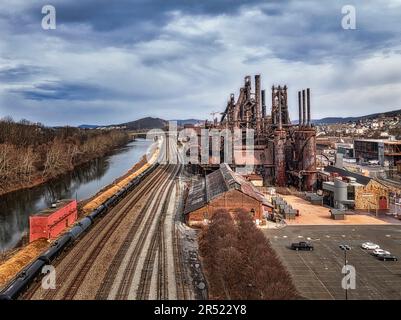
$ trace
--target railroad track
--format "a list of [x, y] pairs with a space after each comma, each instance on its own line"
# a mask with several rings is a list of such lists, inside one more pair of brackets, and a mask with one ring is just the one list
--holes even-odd
[[[157, 228], [151, 239], [151, 244], [147, 254], [144, 267], [142, 271], [139, 288], [136, 297], [137, 300], [145, 299], [149, 297], [151, 282], [152, 281], [154, 272], [155, 258], [157, 255], [157, 267], [158, 271], [157, 280], [157, 299], [167, 299], [168, 297], [166, 264], [166, 260], [165, 251], [166, 253], [165, 243], [164, 226], [167, 209], [169, 204], [166, 200], [163, 204], [161, 215], [158, 217]], [[170, 187], [167, 192], [167, 199], [171, 199], [172, 187]]]
[[[183, 210], [183, 202], [181, 201], [178, 205], [177, 212], [173, 218], [172, 225], [172, 240], [174, 263], [174, 267], [176, 279], [176, 287], [177, 291], [176, 294], [176, 298], [180, 300], [184, 300], [190, 298], [187, 292], [185, 274], [184, 276], [183, 264], [182, 249], [180, 245], [179, 233], [176, 228], [176, 222], [180, 222], [179, 215]], [[177, 186], [178, 199], [183, 199], [183, 195], [181, 193], [181, 189]]]
[[[170, 166], [171, 169], [169, 177], [162, 182], [156, 192], [157, 196], [153, 201], [147, 203], [141, 212], [143, 217], [147, 216], [146, 220], [141, 220], [138, 225], [133, 225], [123, 245], [120, 249], [121, 253], [116, 256], [118, 260], [113, 263], [114, 268], [110, 268], [106, 277], [103, 281], [104, 286], [96, 296], [99, 299], [135, 299], [137, 295], [135, 283], [139, 281], [137, 268], [138, 264], [142, 265], [146, 265], [147, 259], [153, 262], [154, 256], [147, 257], [143, 258], [143, 263], [139, 263], [142, 258], [141, 253], [149, 251], [149, 254], [153, 255], [157, 252], [151, 247], [156, 243], [158, 231], [161, 228], [160, 219], [155, 219], [160, 205], [164, 206], [166, 201], [166, 191], [173, 182], [175, 177], [180, 169], [176, 166]], [[141, 289], [140, 283], [137, 287]]]
[[182, 196], [176, 177], [182, 172], [182, 165], [161, 165], [103, 217], [84, 235], [75, 243], [74, 247], [67, 252], [62, 253], [54, 263], [57, 273], [57, 290], [43, 290], [38, 282], [22, 297], [25, 299], [135, 299], [169, 299], [186, 298], [185, 286], [181, 283], [184, 279], [181, 266], [182, 262], [178, 240], [175, 229], [176, 198]]
[[127, 253], [129, 247], [136, 235], [136, 231], [141, 224], [145, 216], [145, 213], [151, 202], [147, 202], [144, 207], [140, 212], [137, 218], [134, 223], [131, 227], [127, 235], [114, 258], [102, 282], [102, 284], [96, 295], [96, 299], [107, 299], [108, 294], [110, 291], [114, 282], [120, 265]]
[[[112, 209], [113, 212], [108, 213], [99, 221], [95, 225], [86, 236], [85, 236], [76, 243], [76, 249], [63, 269], [63, 272], [58, 274], [57, 282], [63, 284], [66, 282], [76, 268], [78, 264], [83, 263], [83, 270], [80, 271], [66, 290], [67, 294], [62, 298], [70, 299], [74, 296], [79, 287], [79, 285], [88, 272], [91, 265], [103, 247], [104, 243], [108, 240], [109, 236], [116, 230], [128, 212], [137, 204], [138, 200], [149, 195], [154, 185], [158, 182], [164, 171], [164, 168], [160, 168], [151, 173], [144, 181], [144, 182], [132, 191], [133, 196], [125, 199]], [[24, 295], [23, 299], [31, 299], [37, 290], [40, 290], [40, 282]], [[59, 294], [59, 290], [47, 290], [43, 296], [44, 299], [53, 299]], [[91, 251], [87, 260], [83, 261], [83, 253], [87, 252], [89, 247]], [[60, 256], [55, 266], [59, 265], [59, 263], [65, 256], [65, 254]], [[117, 214], [112, 213], [117, 210]]]

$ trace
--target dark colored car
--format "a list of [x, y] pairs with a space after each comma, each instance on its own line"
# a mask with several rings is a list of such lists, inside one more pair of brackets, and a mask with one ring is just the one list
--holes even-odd
[[378, 254], [377, 259], [384, 261], [398, 261], [398, 258], [396, 256], [392, 255], [379, 255]]
[[312, 251], [314, 248], [312, 244], [308, 242], [301, 241], [301, 242], [296, 243], [292, 243], [291, 245], [291, 249], [294, 250], [303, 250]]

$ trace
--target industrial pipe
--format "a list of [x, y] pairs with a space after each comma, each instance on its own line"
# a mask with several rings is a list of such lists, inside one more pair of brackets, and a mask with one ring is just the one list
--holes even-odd
[[[273, 112], [275, 104], [275, 88], [276, 87], [272, 86], [272, 106], [271, 104], [272, 108], [271, 106], [272, 113]], [[275, 124], [275, 117], [273, 117], [273, 113], [271, 114], [272, 116], [273, 124]]]
[[301, 91], [299, 91], [298, 93], [298, 97], [299, 113], [299, 126], [301, 126], [302, 120], [302, 112], [301, 97]]
[[[256, 115], [257, 121], [259, 121], [261, 117], [261, 101], [260, 82], [260, 75], [255, 75], [255, 99], [256, 111]], [[260, 129], [259, 127], [258, 129]]]
[[303, 110], [302, 108], [303, 112], [302, 125], [305, 126], [306, 116], [306, 106], [305, 97], [306, 99], [305, 94], [305, 90], [302, 90], [302, 96], [303, 104], [302, 102]]
[[245, 85], [246, 95], [246, 99], [249, 100], [250, 98], [251, 82], [251, 78], [250, 76], [246, 76], [245, 79]]
[[266, 112], [265, 97], [265, 90], [263, 90], [261, 91], [261, 95], [262, 111], [262, 117], [265, 118], [266, 116]]
[[278, 101], [279, 107], [278, 112], [279, 110], [279, 130], [282, 130], [282, 117], [281, 100], [281, 88], [279, 85], [278, 92], [278, 98], [279, 96]]
[[256, 126], [259, 133], [261, 128], [260, 124], [261, 112], [260, 99], [260, 75], [258, 74], [256, 75], [255, 76], [255, 94], [256, 118]]
[[310, 90], [311, 89], [307, 88], [307, 126], [309, 127], [311, 124], [311, 118], [310, 101]]

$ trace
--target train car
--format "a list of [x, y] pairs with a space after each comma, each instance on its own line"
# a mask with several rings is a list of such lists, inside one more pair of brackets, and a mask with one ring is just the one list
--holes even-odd
[[50, 262], [64, 250], [72, 239], [72, 236], [68, 233], [66, 233], [58, 239], [52, 244], [50, 248], [40, 255], [39, 259], [48, 263]]
[[0, 293], [0, 300], [10, 300], [18, 298], [19, 295], [28, 288], [28, 287], [41, 272], [42, 268], [51, 262], [75, 240], [81, 236], [93, 223], [96, 218], [105, 213], [108, 209], [112, 207], [126, 195], [128, 191], [134, 188], [157, 167], [157, 165], [153, 165], [133, 180], [126, 186], [93, 211], [86, 217], [79, 221], [71, 230], [60, 237], [30, 265], [17, 275], [15, 279]]
[[69, 232], [68, 232], [71, 236], [73, 240], [75, 240], [84, 232], [83, 228], [79, 225], [74, 226]]
[[37, 259], [31, 264], [21, 272], [18, 275], [2, 292], [0, 295], [0, 300], [11, 300], [16, 299], [24, 291], [25, 291], [35, 278], [40, 274], [42, 269], [46, 264], [43, 260]]

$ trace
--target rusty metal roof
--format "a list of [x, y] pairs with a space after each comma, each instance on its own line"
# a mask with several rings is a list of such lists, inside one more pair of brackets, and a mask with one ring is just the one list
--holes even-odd
[[273, 207], [267, 200], [253, 185], [253, 184], [245, 179], [239, 174], [232, 171], [228, 164], [223, 163], [218, 170], [215, 171], [206, 176], [206, 179], [199, 180], [193, 183], [190, 189], [184, 212], [186, 214], [200, 208], [223, 193], [233, 189], [238, 190], [251, 197], [263, 203], [263, 205]]
[[184, 213], [186, 214], [190, 212], [194, 211], [202, 207], [206, 204], [205, 187], [205, 180], [203, 179], [199, 179], [201, 180], [194, 181], [191, 186], [186, 203]]
[[366, 176], [353, 172], [333, 166], [326, 166], [324, 169], [325, 172], [332, 173], [338, 173], [340, 176], [345, 177], [351, 177], [355, 178], [357, 183], [361, 184], [366, 186], [372, 179], [371, 177]]

